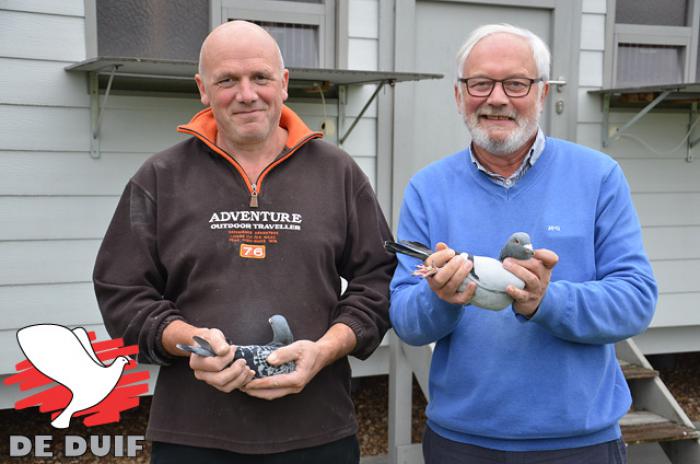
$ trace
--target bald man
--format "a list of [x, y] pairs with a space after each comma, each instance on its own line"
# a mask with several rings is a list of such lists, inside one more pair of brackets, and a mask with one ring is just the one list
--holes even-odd
[[[99, 253], [93, 274], [97, 298], [109, 333], [139, 347], [139, 360], [161, 365], [146, 437], [154, 441], [152, 462], [303, 463], [358, 463], [357, 423], [350, 395], [349, 354], [364, 360], [376, 349], [388, 327], [388, 284], [396, 262], [381, 245], [392, 236], [367, 178], [347, 154], [320, 139], [323, 134], [311, 131], [285, 104], [289, 77], [276, 41], [264, 30], [251, 22], [235, 21], [216, 27], [203, 43], [196, 82], [205, 108], [177, 130], [192, 137], [148, 159], [127, 185]], [[266, 358], [272, 366], [294, 361], [297, 369], [292, 373], [259, 378], [243, 358], [233, 362], [236, 345], [264, 344], [273, 337], [267, 320], [276, 313], [286, 316], [296, 340]], [[217, 356], [203, 357], [179, 350], [177, 344], [191, 344], [195, 334], [210, 342]], [[341, 296], [341, 277], [347, 280], [347, 289]]]

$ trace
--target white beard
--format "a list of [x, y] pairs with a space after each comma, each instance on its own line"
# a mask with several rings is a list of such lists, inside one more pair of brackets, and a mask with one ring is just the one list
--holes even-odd
[[[514, 111], [507, 112], [495, 111], [486, 106], [463, 118], [471, 136], [474, 144], [494, 155], [508, 155], [516, 152], [536, 133], [542, 108], [541, 102], [538, 98], [536, 105], [535, 116], [531, 118], [524, 117], [519, 115]], [[479, 126], [479, 115], [496, 115], [510, 117], [515, 120], [517, 127], [508, 134], [502, 139], [496, 139], [489, 136], [488, 131]]]

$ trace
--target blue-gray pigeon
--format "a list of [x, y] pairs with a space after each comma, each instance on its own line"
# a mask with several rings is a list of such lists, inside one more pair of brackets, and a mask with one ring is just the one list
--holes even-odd
[[[293, 336], [291, 330], [285, 317], [281, 315], [273, 315], [268, 321], [271, 326], [273, 334], [272, 340], [264, 345], [257, 345], [237, 346], [232, 363], [236, 360], [241, 358], [245, 359], [248, 366], [256, 372], [255, 378], [260, 378], [275, 375], [289, 373], [294, 371], [296, 366], [293, 361], [277, 366], [270, 365], [266, 360], [269, 355], [278, 348], [285, 346], [293, 342]], [[215, 352], [209, 343], [204, 339], [198, 336], [194, 336], [195, 345], [176, 344], [179, 349], [205, 357], [210, 357], [215, 356]]]
[[[463, 292], [470, 281], [474, 282], [477, 286], [475, 294], [470, 304], [486, 309], [495, 310], [502, 310], [512, 303], [512, 298], [505, 291], [508, 285], [521, 289], [525, 286], [524, 282], [508, 271], [504, 269], [501, 262], [508, 257], [521, 260], [529, 259], [534, 253], [529, 234], [522, 232], [512, 234], [500, 252], [499, 260], [488, 257], [471, 255], [467, 253], [458, 253], [473, 262], [473, 269], [457, 291]], [[405, 254], [425, 261], [433, 252], [429, 247], [418, 242], [404, 241], [395, 242], [387, 241], [384, 246], [389, 252]], [[435, 267], [419, 264], [414, 274], [423, 277], [428, 277], [438, 271]]]

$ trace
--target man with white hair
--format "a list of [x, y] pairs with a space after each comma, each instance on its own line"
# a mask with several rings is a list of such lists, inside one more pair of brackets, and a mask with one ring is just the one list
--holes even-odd
[[[195, 77], [205, 108], [177, 130], [191, 136], [147, 160], [128, 183], [100, 249], [94, 272], [96, 295], [109, 333], [139, 347], [139, 360], [161, 365], [151, 408], [146, 438], [153, 441], [152, 463], [356, 464], [359, 460], [356, 419], [350, 393], [349, 354], [364, 360], [376, 349], [388, 328], [388, 286], [396, 260], [381, 246], [391, 235], [368, 179], [347, 153], [319, 139], [323, 134], [313, 131], [286, 105], [288, 77], [277, 43], [264, 29], [246, 21], [233, 21], [215, 28], [202, 44], [199, 72]], [[296, 341], [274, 351], [266, 360], [273, 366], [295, 362], [294, 372], [259, 378], [244, 357], [234, 361], [237, 345], [261, 345], [273, 339], [268, 320], [277, 313], [285, 315]], [[207, 357], [182, 351], [177, 344], [193, 345], [193, 335], [205, 338], [217, 356]], [[347, 289], [341, 295], [341, 277], [347, 280]]]
[[[615, 357], [614, 343], [644, 331], [652, 318], [657, 296], [656, 283], [642, 243], [641, 229], [622, 170], [609, 156], [579, 145], [545, 136], [538, 123], [548, 89], [550, 53], [542, 40], [529, 31], [505, 24], [482, 26], [473, 32], [458, 54], [454, 98], [472, 138], [470, 146], [423, 169], [412, 178], [405, 192], [398, 231], [398, 239], [422, 242], [436, 251], [424, 262], [438, 271], [423, 281], [412, 274], [417, 260], [401, 256], [392, 284], [390, 317], [398, 335], [412, 346], [435, 342], [430, 375], [430, 395], [423, 449], [426, 462], [471, 464], [503, 462], [563, 464], [626, 462], [626, 455], [618, 423], [631, 404], [630, 392]], [[504, 259], [503, 267], [524, 281], [524, 288], [507, 287], [514, 304], [499, 313], [469, 305], [476, 289], [473, 281], [460, 292], [460, 285], [473, 269], [473, 263], [453, 250], [460, 250], [475, 255], [496, 256], [511, 232], [527, 231], [538, 248], [529, 260]]]

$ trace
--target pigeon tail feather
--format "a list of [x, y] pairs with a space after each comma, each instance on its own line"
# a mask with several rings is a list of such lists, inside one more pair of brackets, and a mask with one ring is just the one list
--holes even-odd
[[423, 261], [427, 259], [433, 252], [429, 247], [419, 242], [402, 240], [398, 242], [390, 241], [385, 241], [384, 246], [386, 250], [392, 253], [400, 253], [417, 258]]

